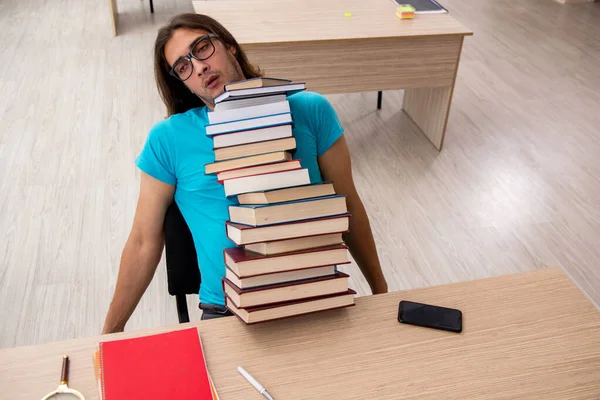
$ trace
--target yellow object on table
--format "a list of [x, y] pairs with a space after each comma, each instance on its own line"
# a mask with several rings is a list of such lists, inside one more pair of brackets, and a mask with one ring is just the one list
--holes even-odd
[[399, 5], [396, 10], [396, 16], [401, 19], [413, 19], [414, 17], [415, 8], [412, 6], [408, 4], [403, 4], [405, 5]]

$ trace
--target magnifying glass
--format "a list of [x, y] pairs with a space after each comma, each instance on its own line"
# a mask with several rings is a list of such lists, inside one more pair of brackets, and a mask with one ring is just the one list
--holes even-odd
[[69, 360], [69, 359], [68, 355], [63, 356], [61, 379], [60, 383], [57, 389], [49, 393], [40, 400], [59, 399], [76, 399], [85, 400], [84, 396], [78, 391], [74, 389], [68, 387]]

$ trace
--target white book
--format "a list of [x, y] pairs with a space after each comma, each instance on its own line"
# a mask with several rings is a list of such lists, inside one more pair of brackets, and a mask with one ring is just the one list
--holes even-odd
[[217, 111], [228, 110], [258, 105], [275, 103], [287, 100], [287, 97], [284, 93], [279, 95], [271, 95], [255, 97], [247, 98], [243, 98], [234, 100], [222, 102], [215, 105], [214, 110]]
[[292, 136], [292, 127], [291, 123], [286, 125], [282, 125], [271, 127], [238, 132], [229, 134], [214, 135], [213, 147], [214, 149], [239, 145], [265, 141], [286, 138]]
[[308, 169], [300, 169], [288, 171], [263, 174], [226, 180], [223, 182], [226, 196], [231, 196], [245, 193], [289, 187], [310, 184], [310, 179]]
[[291, 113], [289, 113], [265, 116], [236, 121], [207, 125], [206, 128], [206, 135], [211, 136], [221, 134], [238, 132], [253, 129], [264, 128], [292, 123], [292, 118]]
[[254, 118], [267, 116], [286, 113], [290, 113], [290, 107], [288, 101], [286, 100], [281, 102], [268, 104], [258, 105], [230, 110], [208, 112], [209, 124], [216, 124], [228, 122], [244, 120]]

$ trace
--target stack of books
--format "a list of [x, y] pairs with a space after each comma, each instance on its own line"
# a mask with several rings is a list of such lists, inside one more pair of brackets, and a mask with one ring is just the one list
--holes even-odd
[[237, 196], [237, 205], [229, 207], [230, 220], [226, 222], [227, 236], [239, 247], [224, 249], [226, 272], [223, 283], [227, 307], [247, 324], [354, 305], [354, 291], [348, 288], [348, 275], [338, 271], [336, 265], [349, 263], [347, 247], [343, 243], [342, 234], [349, 229], [349, 216], [345, 196], [336, 194], [332, 182], [311, 184], [308, 169], [302, 167], [301, 162], [292, 158], [296, 143], [292, 130], [293, 121], [286, 95], [306, 89], [304, 84], [273, 78], [258, 78], [226, 85], [224, 93], [215, 100], [215, 110], [208, 113], [209, 123], [205, 132], [214, 139], [215, 162], [206, 166], [206, 173], [216, 173], [228, 197]]

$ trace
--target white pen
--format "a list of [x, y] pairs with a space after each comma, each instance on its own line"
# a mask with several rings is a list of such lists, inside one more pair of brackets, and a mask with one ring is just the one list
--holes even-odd
[[273, 398], [261, 384], [254, 378], [244, 369], [242, 367], [238, 367], [238, 372], [247, 380], [266, 398], [270, 400], [274, 400]]

